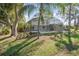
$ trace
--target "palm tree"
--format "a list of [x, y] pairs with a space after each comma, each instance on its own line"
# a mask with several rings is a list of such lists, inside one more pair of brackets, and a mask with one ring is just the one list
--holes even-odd
[[[69, 5], [65, 3], [60, 4], [62, 3], [56, 3], [58, 4], [53, 4], [53, 8], [54, 7], [58, 10], [59, 16], [60, 14], [63, 18], [64, 17], [65, 20], [66, 16], [65, 18], [66, 12], [66, 7]], [[60, 36], [62, 40], [63, 38], [63, 29], [60, 33]], [[57, 36], [55, 33], [55, 38]]]
[[70, 29], [71, 25], [71, 14], [72, 8], [72, 4], [69, 4], [69, 19], [68, 24], [69, 24], [68, 28], [69, 26], [68, 31], [68, 40], [71, 47], [72, 49], [73, 47], [71, 37], [71, 33]]
[[[50, 12], [50, 6], [49, 8], [50, 4], [39, 3], [41, 4], [36, 4], [37, 6], [38, 7], [34, 8], [34, 5], [32, 5], [30, 6], [31, 10], [31, 11], [35, 11], [37, 8], [39, 12], [40, 13], [36, 13], [34, 16], [38, 14], [38, 29], [37, 32], [38, 30], [37, 36], [38, 34], [38, 38], [39, 40], [40, 33], [39, 28], [40, 30], [40, 21], [44, 22], [42, 21], [44, 21], [44, 16], [49, 14], [53, 14]], [[27, 13], [30, 15], [30, 12]], [[30, 10], [29, 7], [28, 9]], [[33, 9], [33, 10], [32, 10], [32, 9]]]
[[[72, 46], [71, 35], [71, 29], [70, 31], [71, 27], [71, 23], [72, 17], [71, 18], [72, 14], [71, 11], [72, 13], [72, 4], [71, 3], [69, 4], [64, 4], [66, 5], [62, 7], [67, 7], [67, 9], [69, 5], [69, 7], [68, 11], [69, 11], [67, 15], [68, 15], [68, 18], [66, 16], [66, 19], [68, 19], [68, 37], [68, 41], [71, 46]], [[66, 10], [65, 13], [66, 15]]]
[[[78, 18], [79, 15], [78, 14], [79, 12], [77, 8], [74, 8], [75, 11], [74, 16], [74, 24], [75, 28], [74, 31], [75, 33], [78, 29], [79, 21], [78, 20], [79, 16]], [[78, 7], [78, 4], [75, 4], [75, 7]]]
[[39, 10], [39, 15], [38, 26], [38, 38], [39, 40], [40, 31], [39, 33], [40, 22], [41, 18], [43, 21], [43, 4], [41, 2]]

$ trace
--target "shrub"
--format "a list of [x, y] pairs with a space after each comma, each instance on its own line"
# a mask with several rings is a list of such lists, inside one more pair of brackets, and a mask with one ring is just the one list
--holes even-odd
[[26, 28], [26, 24], [24, 23], [19, 23], [17, 28], [18, 32], [24, 32]]
[[9, 34], [9, 29], [7, 28], [5, 28], [2, 30], [2, 34], [5, 35]]
[[30, 36], [29, 33], [20, 33], [18, 34], [16, 39], [22, 39]]

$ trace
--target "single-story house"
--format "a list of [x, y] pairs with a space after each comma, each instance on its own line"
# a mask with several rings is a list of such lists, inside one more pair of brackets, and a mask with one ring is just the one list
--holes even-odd
[[[44, 18], [44, 20], [42, 21], [40, 21], [39, 31], [42, 32], [46, 32], [57, 31], [55, 32], [59, 31], [57, 32], [62, 31], [64, 30], [63, 22], [59, 19], [55, 18], [54, 18]], [[39, 19], [38, 18], [34, 18], [31, 20], [27, 22], [31, 24], [30, 32], [31, 31], [32, 32], [38, 31], [38, 21]]]

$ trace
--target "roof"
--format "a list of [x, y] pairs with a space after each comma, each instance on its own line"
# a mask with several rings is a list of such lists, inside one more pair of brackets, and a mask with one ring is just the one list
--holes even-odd
[[63, 22], [59, 19], [55, 18], [51, 18], [49, 21], [49, 24], [63, 24]]
[[[48, 23], [51, 24], [63, 24], [63, 22], [61, 20], [54, 17], [52, 18], [45, 18], [43, 19], [47, 21], [48, 19]], [[34, 21], [35, 24], [35, 21], [39, 20], [38, 17], [34, 17], [34, 18], [28, 21], [29, 22]]]

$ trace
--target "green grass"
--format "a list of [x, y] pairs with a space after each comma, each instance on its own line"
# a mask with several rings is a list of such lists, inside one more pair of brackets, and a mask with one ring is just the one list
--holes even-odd
[[[68, 43], [68, 42], [67, 38], [68, 39], [65, 35], [63, 39], [65, 41], [60, 42], [62, 41], [56, 41], [52, 38], [53, 39], [44, 39], [46, 38], [43, 39], [29, 38], [22, 39], [16, 40], [13, 38], [7, 40], [7, 39], [0, 41], [0, 55], [9, 56], [50, 56], [64, 53], [61, 51], [67, 52], [63, 50], [66, 45], [64, 45]], [[62, 55], [65, 55], [67, 54], [72, 55], [79, 55], [79, 49], [75, 50], [69, 52], [65, 54]], [[72, 36], [72, 41], [79, 41], [79, 40], [75, 40]], [[60, 40], [62, 39], [57, 39]], [[59, 46], [56, 46], [57, 45]]]
[[[43, 56], [48, 55], [52, 55], [56, 53], [57, 51], [56, 46], [54, 44], [56, 43], [51, 40], [46, 40], [48, 41], [43, 41], [43, 43], [42, 44], [35, 47], [35, 45], [33, 48], [33, 45], [31, 49], [29, 46], [28, 51], [26, 47], [21, 50], [19, 54], [21, 55], [37, 55], [41, 56], [39, 55]], [[37, 45], [37, 44], [36, 43], [36, 45]], [[30, 46], [31, 46], [31, 45], [30, 44]], [[29, 52], [29, 53], [28, 54], [28, 52]], [[23, 54], [21, 54], [21, 53], [22, 53]]]
[[1, 42], [0, 45], [2, 46], [1, 49], [1, 55], [52, 55], [56, 53], [57, 51], [55, 44], [54, 46], [55, 42], [51, 40], [44, 40], [46, 41], [42, 40], [38, 40], [37, 38], [37, 40], [33, 38], [31, 39], [26, 39], [16, 40], [15, 42], [15, 40], [11, 42], [9, 42], [5, 40], [5, 42], [8, 42], [4, 44], [5, 43], [0, 41]]
[[75, 38], [79, 40], [79, 34], [76, 34], [71, 37]]

